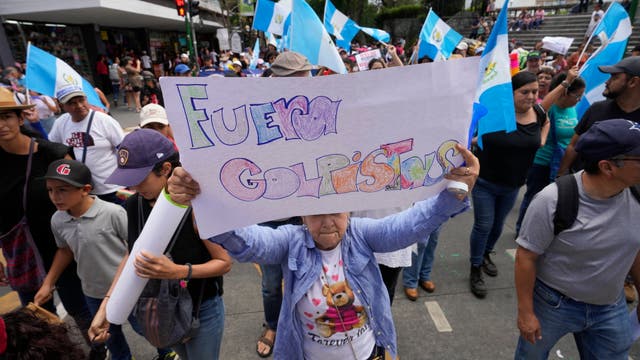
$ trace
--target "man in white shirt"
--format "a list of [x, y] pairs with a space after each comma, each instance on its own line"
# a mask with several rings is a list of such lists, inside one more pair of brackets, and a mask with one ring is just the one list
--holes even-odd
[[124, 134], [120, 124], [112, 117], [102, 112], [91, 110], [87, 101], [86, 95], [80, 86], [71, 85], [62, 88], [57, 92], [56, 96], [66, 113], [60, 116], [55, 122], [49, 135], [49, 140], [73, 147], [75, 158], [88, 166], [93, 176], [93, 193], [104, 200], [118, 204], [123, 202], [115, 195], [120, 186], [105, 184], [105, 179], [114, 171], [117, 166], [116, 146], [122, 141]]

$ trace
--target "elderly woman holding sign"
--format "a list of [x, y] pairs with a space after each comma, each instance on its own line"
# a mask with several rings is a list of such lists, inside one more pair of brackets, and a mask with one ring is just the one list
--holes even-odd
[[[223, 246], [231, 256], [242, 262], [255, 262], [263, 264], [280, 264], [284, 275], [284, 296], [274, 352], [277, 358], [288, 359], [383, 359], [385, 351], [395, 357], [397, 353], [396, 337], [387, 294], [373, 252], [388, 252], [403, 248], [422, 239], [447, 220], [468, 208], [468, 201], [465, 194], [456, 194], [445, 190], [433, 198], [418, 202], [408, 210], [380, 219], [349, 218], [348, 213], [340, 213], [303, 216], [303, 226], [287, 225], [274, 229], [254, 225], [216, 236], [210, 240]], [[168, 182], [169, 193], [175, 202], [187, 204], [200, 192], [199, 186], [183, 168], [177, 168]], [[451, 180], [462, 182], [472, 189], [480, 169], [478, 159], [464, 147], [456, 145], [467, 166], [453, 169], [444, 177]]]

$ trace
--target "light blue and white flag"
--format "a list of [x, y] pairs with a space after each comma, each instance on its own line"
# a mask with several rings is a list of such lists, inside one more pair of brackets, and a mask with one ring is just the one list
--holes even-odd
[[631, 23], [628, 14], [619, 3], [613, 1], [592, 35], [600, 38], [602, 45], [593, 53], [580, 70], [580, 76], [585, 80], [586, 84], [585, 94], [576, 107], [579, 119], [583, 115], [590, 105], [596, 102], [604, 99], [603, 92], [605, 88], [605, 82], [609, 79], [610, 75], [599, 71], [598, 66], [607, 65], [612, 65], [621, 60], [625, 52], [627, 41], [632, 32]]
[[347, 72], [344, 64], [329, 34], [320, 20], [314, 11], [305, 0], [294, 0], [291, 16], [291, 25], [289, 31], [290, 50], [298, 52], [306, 56], [311, 64], [327, 67], [337, 73], [344, 74]]
[[458, 44], [464, 38], [438, 17], [431, 8], [421, 30], [419, 38], [419, 50], [418, 59], [427, 56], [435, 61], [443, 61], [449, 58]]
[[251, 61], [249, 66], [251, 70], [255, 70], [257, 66], [259, 58], [260, 52], [260, 39], [258, 38], [257, 37], [254, 47], [252, 56]]
[[285, 31], [285, 24], [291, 12], [291, 8], [269, 0], [258, 0], [256, 6], [254, 17], [253, 26], [254, 29], [279, 35], [283, 35]]
[[478, 146], [482, 147], [482, 136], [487, 133], [502, 131], [510, 132], [516, 129], [515, 111], [510, 71], [510, 62], [508, 46], [507, 15], [509, 1], [505, 1], [501, 11], [488, 39], [486, 47], [482, 55], [479, 68], [480, 74], [475, 101], [474, 101], [472, 121], [470, 129], [470, 136], [477, 130]]
[[342, 48], [349, 50], [350, 48], [351, 41], [360, 30], [359, 26], [355, 22], [334, 7], [330, 0], [326, 0], [324, 12], [324, 25], [329, 33], [335, 36], [337, 45]]
[[360, 31], [361, 30], [370, 36], [377, 40], [381, 42], [387, 43], [390, 41], [390, 37], [389, 33], [379, 29], [364, 27], [360, 27]]
[[26, 87], [30, 89], [48, 96], [55, 97], [59, 89], [66, 87], [73, 86], [81, 87], [87, 98], [88, 103], [104, 109], [105, 107], [100, 100], [92, 85], [85, 79], [80, 76], [72, 67], [62, 60], [39, 48], [29, 43], [27, 51]]

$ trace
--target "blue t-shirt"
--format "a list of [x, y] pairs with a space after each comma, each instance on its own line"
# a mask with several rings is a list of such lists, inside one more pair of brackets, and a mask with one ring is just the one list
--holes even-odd
[[[551, 122], [555, 123], [557, 141], [561, 148], [564, 149], [568, 146], [574, 133], [574, 129], [578, 122], [577, 112], [575, 107], [561, 108], [553, 104], [548, 112], [548, 116]], [[549, 166], [555, 145], [555, 144], [552, 140], [551, 131], [549, 131], [545, 145], [537, 151], [534, 161], [534, 164], [545, 166]]]

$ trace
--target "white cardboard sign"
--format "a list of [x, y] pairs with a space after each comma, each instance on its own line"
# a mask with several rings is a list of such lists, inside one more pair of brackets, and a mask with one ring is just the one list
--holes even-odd
[[454, 143], [466, 144], [478, 71], [478, 57], [448, 62], [416, 65], [359, 73], [308, 78], [200, 78], [166, 77], [160, 79], [168, 115], [180, 152], [183, 165], [201, 185], [201, 193], [193, 202], [198, 228], [203, 238], [255, 223], [293, 216], [404, 206], [437, 194], [447, 185], [442, 176], [452, 167], [460, 165], [464, 159], [454, 149]]
[[381, 58], [382, 57], [381, 53], [379, 49], [376, 49], [364, 52], [363, 52], [356, 55], [355, 56], [358, 67], [360, 71], [364, 71], [368, 70], [368, 63], [373, 59]]

